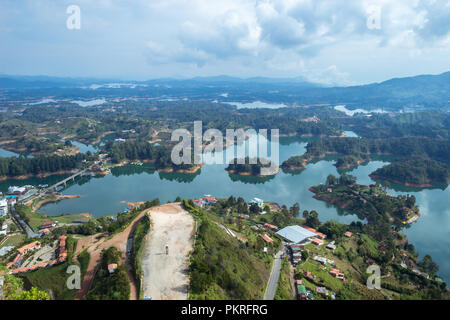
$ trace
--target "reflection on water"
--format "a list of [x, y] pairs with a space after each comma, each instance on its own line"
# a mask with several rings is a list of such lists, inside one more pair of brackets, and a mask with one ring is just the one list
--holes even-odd
[[[255, 177], [231, 175], [225, 170], [226, 164], [215, 164], [203, 166], [196, 174], [166, 173], [154, 171], [150, 163], [143, 166], [128, 166], [112, 169], [112, 173], [104, 177], [91, 179], [85, 178], [70, 186], [62, 192], [68, 194], [78, 194], [83, 197], [46, 205], [39, 211], [51, 215], [57, 215], [63, 213], [79, 213], [88, 212], [97, 217], [121, 211], [126, 208], [126, 204], [120, 201], [133, 202], [159, 198], [161, 202], [172, 201], [178, 196], [185, 198], [195, 198], [209, 193], [222, 199], [231, 195], [249, 200], [255, 197], [289, 206], [298, 201], [301, 210], [317, 210], [321, 221], [333, 220], [348, 223], [359, 219], [355, 214], [318, 200], [312, 198], [313, 194], [307, 189], [313, 185], [324, 183], [329, 174], [339, 175], [334, 165], [336, 157], [331, 156], [308, 163], [306, 170], [296, 173], [282, 171], [274, 177], [264, 177], [262, 181]], [[440, 274], [445, 280], [450, 281], [450, 201], [450, 188], [440, 189], [403, 189], [392, 184], [387, 191], [394, 195], [410, 193], [415, 196], [422, 215], [420, 219], [409, 228], [404, 231], [421, 256], [428, 252], [440, 266]], [[388, 157], [375, 157], [369, 162], [347, 172], [357, 177], [357, 183], [369, 185], [376, 182], [367, 175], [390, 162]], [[300, 155], [304, 153], [307, 140], [295, 138], [288, 145], [284, 139], [280, 137], [280, 163], [293, 155]], [[31, 183], [22, 180], [22, 185]]]

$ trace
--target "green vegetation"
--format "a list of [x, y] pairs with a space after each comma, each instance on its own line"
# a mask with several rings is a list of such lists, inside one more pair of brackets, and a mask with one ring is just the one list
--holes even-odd
[[24, 290], [24, 283], [22, 279], [13, 275], [9, 275], [6, 267], [0, 265], [0, 276], [3, 277], [3, 284], [2, 288], [4, 300], [49, 300], [49, 296], [47, 292], [40, 290], [35, 287], [31, 287], [30, 290]]
[[[111, 247], [102, 251], [101, 261], [93, 282], [92, 286], [87, 296], [87, 300], [128, 300], [130, 295], [130, 286], [128, 276], [125, 265], [119, 265], [119, 261], [121, 253], [115, 247]], [[108, 264], [117, 264], [118, 266], [116, 270], [111, 274], [108, 270]]]
[[136, 282], [138, 286], [138, 292], [142, 291], [141, 290], [140, 285], [141, 281], [140, 281], [143, 274], [141, 263], [141, 260], [144, 247], [143, 244], [143, 240], [150, 230], [150, 220], [147, 214], [138, 222], [136, 229], [134, 233], [134, 237], [131, 251], [130, 256], [130, 261], [133, 269]]
[[42, 224], [42, 223], [48, 221], [58, 221], [58, 223], [69, 223], [67, 224], [73, 223], [74, 220], [87, 220], [87, 217], [79, 214], [65, 214], [57, 216], [48, 217], [36, 212], [33, 212], [29, 206], [25, 205], [17, 205], [15, 206], [17, 214], [20, 216], [30, 225], [30, 227], [37, 231]]
[[82, 160], [92, 161], [94, 158], [84, 154], [78, 154], [71, 156], [41, 156], [33, 158], [14, 157], [8, 158], [0, 158], [0, 177], [15, 177], [23, 175], [35, 175], [45, 173], [56, 173], [62, 171], [72, 170], [81, 167]]
[[262, 163], [264, 162], [268, 162], [268, 160], [262, 162], [260, 158], [251, 158], [247, 157], [244, 159], [240, 159], [236, 158], [231, 161], [226, 170], [232, 173], [239, 174], [261, 175], [261, 168], [270, 168], [272, 163]]
[[277, 289], [275, 293], [274, 300], [292, 300], [293, 298], [293, 290], [291, 282], [290, 269], [290, 264], [287, 257], [282, 260], [282, 268], [280, 273], [280, 277], [278, 283]]
[[335, 165], [338, 169], [343, 170], [359, 166], [362, 162], [367, 162], [371, 159], [365, 154], [358, 154], [356, 155], [348, 155], [340, 157], [337, 161]]
[[[58, 265], [22, 274], [21, 277], [27, 280], [31, 285], [47, 292], [48, 292], [52, 300], [74, 300], [78, 289], [68, 289], [67, 285], [67, 281], [71, 274], [67, 273], [67, 270], [70, 265], [80, 265], [73, 257], [76, 247], [76, 240], [69, 236], [66, 240], [66, 247], [68, 251], [68, 257], [66, 262]], [[81, 280], [84, 274], [82, 264], [81, 271]]]
[[397, 161], [388, 165], [378, 169], [371, 174], [372, 177], [388, 180], [398, 183], [415, 186], [428, 186], [433, 182], [448, 184], [450, 181], [450, 168], [445, 164], [429, 159], [423, 158], [414, 159], [401, 161]]
[[408, 220], [419, 214], [419, 209], [415, 204], [415, 197], [407, 195], [406, 196], [400, 195], [396, 197], [387, 194], [382, 188], [377, 185], [365, 186], [356, 184], [356, 178], [349, 175], [343, 174], [338, 178], [331, 175], [327, 178], [327, 185], [312, 186], [310, 190], [315, 193], [314, 198], [334, 204], [344, 209], [351, 210], [367, 219], [369, 224], [378, 227], [384, 223], [393, 224], [398, 228], [406, 224]]
[[[262, 299], [266, 284], [269, 274], [269, 267], [256, 253], [257, 248], [240, 242], [236, 239], [231, 237], [215, 223], [209, 214], [200, 210], [200, 215], [197, 239], [196, 240], [194, 250], [191, 256], [190, 269], [190, 299], [196, 300], [211, 299]], [[262, 249], [261, 244], [258, 247]]]

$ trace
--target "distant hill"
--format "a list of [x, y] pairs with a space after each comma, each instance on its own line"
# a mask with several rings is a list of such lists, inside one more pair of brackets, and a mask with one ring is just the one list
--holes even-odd
[[[223, 102], [231, 101], [250, 102], [258, 100], [272, 102], [302, 105], [333, 105], [344, 104], [349, 109], [363, 108], [368, 109], [381, 108], [394, 111], [403, 110], [422, 110], [431, 109], [450, 110], [450, 71], [439, 75], [422, 75], [411, 77], [391, 79], [383, 82], [357, 86], [339, 87], [326, 87], [319, 84], [307, 82], [303, 77], [289, 78], [270, 78], [262, 77], [240, 78], [223, 75], [211, 77], [197, 77], [189, 79], [176, 79], [168, 78], [143, 81], [123, 81], [111, 79], [76, 78], [64, 78], [41, 76], [16, 76], [0, 75], [0, 91], [15, 92], [13, 91], [34, 90], [34, 95], [42, 95], [46, 93], [45, 89], [53, 89], [48, 95], [61, 96], [94, 96], [98, 94], [105, 96], [122, 95], [159, 96], [163, 95], [193, 99], [217, 99]], [[108, 83], [132, 83], [142, 85], [135, 87], [122, 87], [118, 88], [102, 87], [95, 92], [86, 92], [92, 84], [105, 84]]]

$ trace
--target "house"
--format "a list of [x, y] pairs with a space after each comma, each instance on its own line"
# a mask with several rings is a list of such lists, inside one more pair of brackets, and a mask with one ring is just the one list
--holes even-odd
[[41, 231], [41, 236], [47, 235], [50, 234], [50, 230], [47, 228], [43, 229]]
[[203, 201], [200, 199], [194, 199], [193, 202], [196, 206], [201, 207], [199, 208], [203, 207]]
[[332, 268], [329, 272], [330, 274], [331, 275], [336, 278], [340, 280], [345, 280], [345, 278], [344, 273], [341, 272], [337, 269]]
[[328, 294], [328, 290], [324, 287], [316, 287], [316, 292], [322, 295], [327, 296]]
[[[307, 294], [305, 286], [301, 283], [301, 281], [301, 280], [297, 280], [296, 289], [297, 287], [297, 296], [299, 300], [306, 300], [307, 298]], [[300, 281], [300, 283], [298, 283], [299, 281]]]
[[217, 199], [215, 197], [208, 195], [206, 195], [201, 199], [205, 205], [213, 204], [217, 202]]
[[313, 243], [316, 245], [322, 245], [324, 243], [323, 240], [318, 239], [316, 238], [312, 238], [311, 241]]
[[260, 237], [266, 242], [270, 244], [274, 242], [273, 241], [267, 234], [260, 234]]
[[248, 203], [253, 204], [255, 204], [259, 206], [261, 208], [263, 207], [264, 203], [265, 202], [261, 199], [254, 197], [256, 198], [254, 198]]
[[266, 223], [265, 222], [264, 227], [265, 227], [273, 231], [278, 231], [278, 227], [274, 225]]
[[334, 251], [336, 248], [337, 247], [333, 244], [335, 243], [329, 243], [326, 247], [326, 248]]
[[295, 226], [289, 226], [282, 229], [276, 232], [279, 235], [291, 243], [295, 244], [302, 243], [306, 242], [317, 235], [314, 233], [308, 230], [297, 225], [293, 225]]
[[352, 237], [352, 232], [348, 231], [344, 233], [344, 236], [349, 238]]
[[26, 254], [29, 250], [33, 250], [40, 249], [40, 243], [39, 241], [35, 241], [33, 242], [28, 244], [21, 247], [22, 248], [17, 249], [19, 253], [20, 254], [22, 255]]
[[56, 224], [52, 221], [46, 221], [48, 222], [43, 222], [39, 228], [39, 229], [43, 229], [47, 228], [47, 229], [49, 228], [56, 227]]
[[108, 270], [110, 274], [114, 273], [117, 268], [117, 264], [109, 264], [108, 266]]
[[315, 276], [309, 271], [305, 271], [304, 274], [305, 277], [309, 279], [314, 280], [315, 278]]

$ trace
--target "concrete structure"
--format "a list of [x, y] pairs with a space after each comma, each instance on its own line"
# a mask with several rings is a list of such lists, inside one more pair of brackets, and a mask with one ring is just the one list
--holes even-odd
[[295, 226], [289, 226], [284, 228], [277, 232], [276, 233], [288, 241], [292, 243], [302, 243], [307, 241], [317, 236], [316, 234], [297, 225], [293, 225]]

